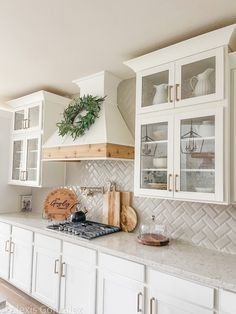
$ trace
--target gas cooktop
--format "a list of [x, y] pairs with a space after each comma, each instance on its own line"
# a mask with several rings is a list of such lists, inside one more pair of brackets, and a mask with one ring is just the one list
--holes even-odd
[[54, 230], [68, 234], [73, 234], [79, 237], [90, 240], [95, 238], [101, 236], [117, 232], [121, 230], [119, 227], [117, 227], [100, 223], [96, 222], [88, 221], [87, 220], [83, 222], [74, 222], [76, 223], [68, 222], [54, 223], [46, 227], [49, 229]]

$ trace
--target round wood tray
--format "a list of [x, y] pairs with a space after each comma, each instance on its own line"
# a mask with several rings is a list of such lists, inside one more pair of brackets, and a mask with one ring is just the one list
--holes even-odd
[[142, 244], [152, 246], [164, 246], [169, 244], [169, 238], [166, 237], [162, 235], [158, 234], [142, 234], [140, 237], [140, 234], [137, 238], [137, 241]]
[[44, 211], [47, 216], [49, 219], [58, 220], [66, 220], [72, 212], [74, 212], [78, 203], [78, 199], [76, 194], [72, 191], [68, 189], [64, 188], [60, 188], [52, 191], [48, 194], [44, 202]]

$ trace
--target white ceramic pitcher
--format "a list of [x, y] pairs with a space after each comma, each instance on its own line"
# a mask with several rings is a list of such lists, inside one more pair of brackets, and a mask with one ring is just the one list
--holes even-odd
[[201, 73], [196, 76], [193, 76], [190, 80], [190, 86], [192, 91], [192, 95], [195, 96], [199, 96], [211, 94], [213, 91], [211, 80], [211, 76], [215, 70], [212, 68], [208, 68], [203, 72]]
[[153, 98], [153, 105], [164, 103], [166, 103], [168, 100], [168, 84], [162, 83], [164, 84], [157, 85], [153, 85], [153, 86], [155, 90], [155, 94]]

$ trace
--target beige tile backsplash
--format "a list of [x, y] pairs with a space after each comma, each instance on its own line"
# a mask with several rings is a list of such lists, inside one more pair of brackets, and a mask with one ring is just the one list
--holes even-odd
[[[148, 221], [154, 213], [158, 222], [166, 224], [169, 235], [174, 238], [182, 239], [201, 246], [236, 254], [236, 205], [227, 206], [188, 202], [184, 202], [147, 198], [133, 197], [133, 207], [137, 210], [140, 222]], [[67, 186], [73, 187], [77, 192], [82, 203], [89, 210], [88, 217], [100, 221], [102, 220], [102, 195], [98, 195], [86, 198], [79, 193], [78, 187], [86, 185], [93, 186], [102, 186], [108, 181], [115, 181], [120, 189], [125, 191], [133, 191], [134, 163], [121, 161], [83, 161], [79, 163], [69, 163], [67, 166]], [[135, 79], [121, 82], [118, 92], [118, 101], [121, 112], [133, 134], [134, 132], [135, 96]], [[46, 189], [33, 189], [33, 210], [41, 210], [44, 198], [49, 190]]]

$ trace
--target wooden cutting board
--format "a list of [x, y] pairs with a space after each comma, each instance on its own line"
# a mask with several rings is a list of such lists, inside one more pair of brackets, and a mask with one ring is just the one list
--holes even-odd
[[120, 216], [121, 222], [121, 229], [126, 232], [131, 232], [136, 228], [138, 221], [138, 219], [137, 214], [135, 210], [131, 205], [131, 192], [121, 192], [121, 218]]
[[116, 191], [116, 187], [114, 184], [111, 191], [109, 190], [104, 194], [103, 199], [103, 223], [108, 224], [115, 226], [120, 227], [120, 192]]
[[52, 191], [48, 194], [44, 202], [44, 212], [47, 216], [49, 219], [58, 220], [64, 220], [68, 218], [70, 214], [76, 210], [76, 207], [78, 203], [78, 199], [76, 194], [72, 191], [68, 189], [64, 188], [60, 188]]

